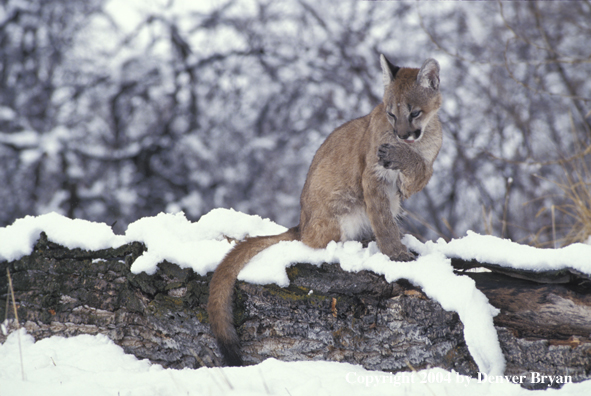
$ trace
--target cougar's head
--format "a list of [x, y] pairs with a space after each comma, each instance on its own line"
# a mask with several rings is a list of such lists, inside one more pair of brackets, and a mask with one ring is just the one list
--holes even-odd
[[419, 69], [398, 67], [389, 62], [383, 54], [380, 59], [385, 89], [383, 101], [386, 116], [393, 129], [394, 134], [400, 139], [408, 143], [416, 142], [422, 138], [430, 121], [441, 105], [441, 95], [439, 91], [439, 63], [433, 59], [427, 59]]

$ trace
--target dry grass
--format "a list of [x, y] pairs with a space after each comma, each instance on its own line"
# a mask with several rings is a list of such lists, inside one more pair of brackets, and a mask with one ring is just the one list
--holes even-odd
[[[551, 181], [563, 192], [560, 200], [564, 203], [543, 208], [537, 213], [537, 217], [548, 211], [551, 211], [552, 224], [544, 227], [537, 232], [533, 239], [535, 245], [559, 247], [579, 242], [589, 242], [591, 235], [591, 171], [588, 164], [591, 158], [591, 144], [581, 150], [581, 155], [572, 158], [560, 164], [564, 172], [564, 176], [562, 182]], [[551, 232], [552, 241], [544, 243], [539, 243], [541, 235], [546, 235]], [[555, 219], [561, 219], [558, 224]]]

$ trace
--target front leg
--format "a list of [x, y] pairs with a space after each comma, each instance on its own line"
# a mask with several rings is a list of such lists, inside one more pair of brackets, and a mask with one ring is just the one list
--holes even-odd
[[406, 142], [393, 145], [387, 143], [381, 145], [378, 149], [378, 163], [386, 169], [398, 170], [402, 173], [399, 178], [397, 187], [400, 191], [404, 199], [423, 189], [431, 177], [433, 170], [417, 152], [406, 146]]
[[395, 186], [388, 183], [384, 180], [379, 178], [374, 174], [366, 172], [362, 179], [364, 194], [364, 198], [367, 214], [375, 236], [377, 244], [381, 252], [395, 261], [409, 261], [415, 258], [400, 241], [400, 232], [396, 221], [396, 217], [400, 209], [400, 199]]

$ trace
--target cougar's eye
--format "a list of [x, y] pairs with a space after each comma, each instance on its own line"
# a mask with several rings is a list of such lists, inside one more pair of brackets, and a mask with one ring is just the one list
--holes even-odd
[[416, 118], [421, 115], [422, 111], [421, 110], [418, 110], [411, 112], [410, 117], [412, 118]]
[[395, 121], [397, 120], [396, 116], [392, 113], [388, 111], [387, 114], [390, 117]]

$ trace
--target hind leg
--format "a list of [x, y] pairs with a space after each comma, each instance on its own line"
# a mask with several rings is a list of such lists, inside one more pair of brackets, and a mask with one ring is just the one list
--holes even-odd
[[301, 229], [301, 241], [308, 246], [317, 249], [325, 248], [331, 241], [341, 241], [341, 230], [338, 222], [335, 217], [321, 220], [312, 220], [305, 224]]

